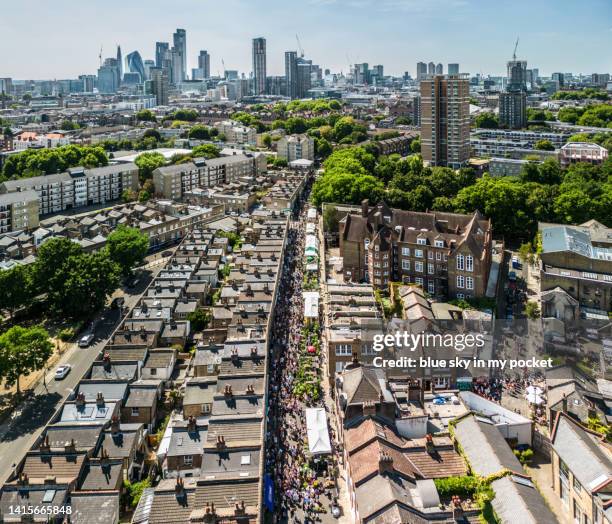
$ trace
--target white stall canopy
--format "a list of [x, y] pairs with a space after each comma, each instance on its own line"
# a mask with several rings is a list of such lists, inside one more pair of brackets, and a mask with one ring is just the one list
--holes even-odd
[[331, 454], [331, 447], [327, 424], [327, 417], [324, 408], [307, 408], [305, 411], [306, 415], [306, 419], [308, 442], [310, 452], [315, 455]]
[[304, 306], [304, 318], [318, 318], [319, 308], [319, 292], [303, 292]]

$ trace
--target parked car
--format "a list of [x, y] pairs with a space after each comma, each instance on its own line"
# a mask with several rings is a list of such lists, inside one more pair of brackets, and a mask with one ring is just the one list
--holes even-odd
[[70, 373], [71, 369], [71, 365], [70, 364], [66, 364], [58, 367], [55, 372], [55, 380], [62, 380]]
[[172, 252], [173, 253], [171, 250], [167, 250], [162, 252], [162, 257], [164, 257], [164, 258], [172, 256]]
[[125, 301], [124, 297], [116, 297], [111, 303], [111, 308], [114, 309], [118, 309], [124, 305]]
[[78, 343], [79, 347], [84, 348], [89, 347], [95, 338], [93, 334], [87, 334], [80, 338]]

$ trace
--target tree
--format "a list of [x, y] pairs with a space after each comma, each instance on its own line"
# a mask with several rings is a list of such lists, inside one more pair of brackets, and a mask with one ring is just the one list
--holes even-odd
[[191, 328], [195, 331], [201, 331], [207, 328], [210, 319], [209, 315], [204, 309], [199, 308], [193, 312], [189, 314], [187, 318], [191, 324]]
[[277, 157], [275, 157], [273, 161], [273, 166], [276, 167], [283, 168], [281, 167], [286, 167], [288, 164], [287, 160], [283, 158]]
[[323, 158], [327, 158], [333, 151], [332, 147], [328, 140], [324, 138], [315, 139], [316, 149], [316, 153], [319, 157]]
[[206, 158], [208, 159], [213, 158], [218, 158], [220, 155], [220, 149], [212, 144], [204, 144], [194, 147], [191, 152], [191, 156], [194, 158]]
[[120, 226], [108, 236], [106, 245], [110, 259], [119, 265], [123, 274], [127, 275], [131, 273], [132, 269], [142, 262], [148, 251], [149, 247], [149, 238], [143, 233], [141, 233], [138, 229], [124, 226]]
[[206, 126], [202, 125], [194, 125], [189, 131], [188, 135], [189, 139], [202, 140], [206, 140], [210, 138], [210, 134], [209, 130]]
[[323, 217], [324, 229], [326, 232], [330, 232], [334, 233], [338, 231], [339, 227], [339, 218], [337, 208], [334, 206], [329, 205], [324, 208]]
[[270, 148], [272, 144], [272, 138], [270, 134], [266, 133], [262, 135], [262, 142], [265, 147]]
[[416, 137], [418, 138], [413, 139], [411, 143], [410, 144], [410, 149], [412, 153], [419, 154], [421, 151], [421, 142], [420, 137]]
[[136, 119], [139, 121], [144, 121], [155, 122], [156, 118], [152, 111], [151, 111], [147, 109], [139, 110], [136, 114]]
[[143, 133], [143, 138], [151, 138], [155, 139], [156, 142], [161, 142], [162, 138], [158, 130], [154, 129], [148, 129]]
[[399, 116], [394, 120], [395, 125], [410, 125], [412, 122], [409, 116]]
[[16, 385], [18, 394], [20, 394], [20, 387], [19, 378], [23, 375], [27, 375], [44, 367], [53, 351], [53, 346], [50, 341], [48, 332], [40, 326], [26, 328], [19, 326], [14, 326], [0, 336], [0, 376], [8, 387]]
[[195, 121], [199, 115], [197, 111], [192, 109], [178, 109], [172, 115], [171, 119], [175, 120], [184, 121]]
[[499, 118], [494, 113], [488, 112], [483, 112], [476, 116], [475, 121], [475, 127], [480, 128], [497, 129], [499, 126]]
[[555, 146], [554, 145], [550, 140], [546, 139], [543, 139], [536, 141], [534, 145], [534, 149], [539, 150], [549, 151], [553, 151], [555, 150]]
[[143, 182], [148, 179], [152, 178], [153, 171], [159, 167], [165, 165], [166, 161], [163, 155], [157, 152], [147, 152], [141, 154], [135, 159], [135, 163], [139, 169], [139, 176], [141, 181]]
[[65, 131], [76, 130], [74, 129], [79, 129], [79, 125], [77, 123], [73, 122], [70, 120], [63, 120], [60, 124], [60, 129]]
[[538, 305], [537, 302], [532, 301], [528, 301], [525, 306], [525, 313], [527, 317], [528, 318], [534, 320], [540, 317], [541, 313]]
[[593, 201], [585, 191], [577, 187], [573, 187], [559, 194], [554, 201], [554, 211], [559, 221], [563, 223], [576, 224], [585, 222], [591, 217], [591, 213], [593, 209]]
[[355, 126], [355, 122], [353, 118], [354, 117], [346, 116], [339, 119], [335, 124], [333, 128], [335, 140], [339, 142], [353, 133]]
[[0, 310], [5, 310], [9, 311], [11, 317], [18, 308], [26, 306], [32, 297], [31, 275], [29, 270], [26, 266], [18, 265], [11, 269], [4, 271], [0, 270]]

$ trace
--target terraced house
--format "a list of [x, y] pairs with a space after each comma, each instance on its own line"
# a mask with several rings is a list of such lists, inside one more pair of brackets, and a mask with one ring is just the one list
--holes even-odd
[[372, 208], [367, 200], [362, 203], [361, 213], [350, 212], [341, 220], [339, 225], [340, 249], [346, 279], [353, 281], [367, 281], [380, 288], [384, 288], [392, 281], [400, 281], [419, 285], [430, 294], [439, 297], [457, 298], [480, 297], [485, 295], [490, 271], [492, 250], [492, 233], [491, 222], [476, 211], [471, 215], [448, 213], [426, 213], [392, 209], [382, 202]]

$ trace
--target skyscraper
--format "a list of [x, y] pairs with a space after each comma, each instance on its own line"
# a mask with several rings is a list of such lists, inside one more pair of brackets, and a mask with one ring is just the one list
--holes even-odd
[[507, 62], [507, 67], [508, 89], [515, 90], [526, 90], [527, 80], [527, 62], [522, 60], [518, 60], [514, 59]]
[[311, 88], [311, 83], [312, 61], [301, 58], [297, 58], [297, 98], [305, 98], [308, 92]]
[[119, 87], [120, 81], [118, 64], [116, 58], [107, 58], [98, 70], [98, 92], [108, 94], [115, 93]]
[[439, 62], [436, 66], [436, 75], [442, 75], [443, 73], [443, 65], [440, 63]]
[[145, 80], [150, 80], [150, 72], [151, 68], [155, 67], [155, 61], [151, 60], [145, 60], [144, 62]]
[[185, 76], [182, 67], [182, 58], [180, 50], [175, 47], [173, 47], [170, 52], [170, 72], [171, 70], [170, 78], [170, 82], [175, 85], [181, 83], [185, 78]]
[[365, 85], [369, 84], [369, 64], [367, 63], [354, 64], [354, 74], [353, 72], [354, 79], [354, 83], [358, 85]]
[[169, 82], [167, 70], [164, 68], [155, 67], [150, 69], [151, 80], [147, 82], [150, 94], [156, 95], [156, 105], [168, 105], [168, 98]]
[[469, 103], [469, 80], [459, 75], [434, 75], [433, 77], [422, 80], [420, 85], [421, 99], [421, 151], [423, 159], [433, 165], [450, 167], [455, 169], [464, 165], [469, 158], [469, 140], [470, 126]]
[[287, 90], [286, 95], [291, 99], [297, 98], [298, 87], [297, 68], [297, 60], [298, 56], [296, 51], [285, 51], [285, 74]]
[[449, 63], [448, 66], [448, 74], [451, 75], [458, 75], [459, 73], [459, 64], [457, 63]]
[[427, 64], [423, 62], [419, 62], [417, 63], [416, 72], [416, 80], [419, 81], [427, 75]]
[[155, 62], [155, 66], [159, 68], [164, 67], [164, 60], [166, 60], [169, 49], [169, 42], [156, 42]]
[[265, 94], [266, 88], [266, 39], [262, 37], [254, 38], [252, 42], [252, 56], [253, 78], [253, 94], [258, 95]]
[[520, 129], [526, 126], [527, 122], [526, 112], [527, 104], [526, 95], [528, 79], [527, 68], [527, 62], [522, 60], [517, 60], [514, 54], [513, 59], [507, 62], [507, 71], [508, 79], [506, 90], [499, 95], [499, 120], [502, 127], [514, 129]]
[[119, 79], [119, 83], [120, 85], [123, 75], [123, 64], [121, 48], [118, 44], [117, 49], [117, 54], [116, 58], [118, 69]]
[[202, 78], [206, 79], [210, 78], [210, 56], [206, 50], [201, 50], [198, 57], [198, 68], [202, 70]]
[[140, 82], [144, 82], [146, 78], [145, 69], [140, 53], [138, 51], [134, 51], [126, 56], [126, 60], [128, 71], [132, 73], [136, 73], [140, 75]]
[[[186, 31], [183, 29], [177, 29], [173, 36], [173, 47], [176, 51], [180, 57], [180, 61], [176, 63], [180, 64], [180, 72], [176, 72], [176, 77], [182, 81], [186, 79], [187, 63], [186, 58], [187, 54], [186, 41]], [[174, 58], [173, 60], [173, 69], [174, 67]], [[175, 76], [174, 71], [172, 76]]]
[[428, 75], [430, 75], [432, 76], [436, 74], [436, 67], [435, 63], [431, 62], [429, 62], [428, 65]]

